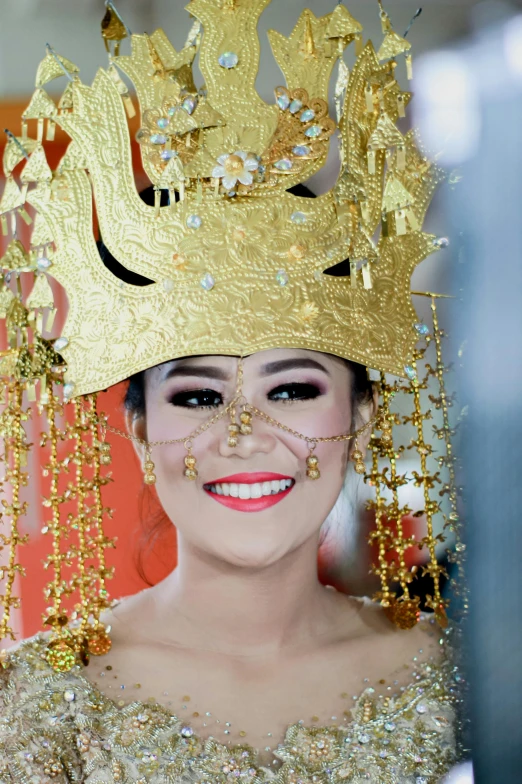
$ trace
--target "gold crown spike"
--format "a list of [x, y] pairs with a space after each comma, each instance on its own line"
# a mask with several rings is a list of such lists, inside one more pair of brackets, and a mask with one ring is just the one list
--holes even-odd
[[[275, 103], [265, 103], [254, 90], [259, 62], [258, 19], [270, 0], [237, 0], [231, 5], [210, 0], [192, 0], [188, 10], [197, 21], [183, 50], [176, 52], [163, 31], [131, 37], [131, 55], [115, 57], [107, 70], [100, 69], [91, 86], [80, 83], [75, 66], [49, 50], [38, 86], [53, 75], [68, 74], [67, 107], [59, 109], [39, 90], [30, 116], [55, 120], [72, 139], [49, 188], [49, 170], [41, 148], [34, 148], [21, 178], [30, 189], [26, 200], [38, 211], [33, 246], [38, 258], [50, 260], [46, 270], [65, 288], [70, 309], [63, 332], [69, 395], [91, 394], [162, 361], [193, 353], [242, 355], [271, 347], [297, 347], [333, 353], [387, 372], [404, 375], [417, 339], [409, 282], [415, 265], [438, 249], [432, 236], [422, 233], [422, 221], [440, 174], [417, 148], [414, 134], [402, 135], [395, 124], [410, 98], [396, 82], [394, 61], [380, 64], [371, 41], [363, 48], [350, 75], [344, 73], [339, 101], [342, 169], [334, 189], [313, 200], [295, 196], [287, 189], [305, 181], [324, 164], [336, 124], [328, 115], [328, 86], [335, 59], [327, 42], [339, 41], [338, 55], [362, 29], [341, 5], [323, 18], [304, 11], [289, 38], [270, 33], [273, 51], [286, 79], [286, 86], [275, 86]], [[170, 192], [170, 206], [147, 206], [136, 192], [123, 84], [114, 67], [122, 70], [135, 85], [141, 112], [140, 144], [144, 167], [154, 186]], [[120, 264], [150, 281], [145, 287], [124, 284], [102, 264], [93, 235], [93, 200], [104, 243]], [[23, 194], [12, 176], [7, 181], [0, 212], [15, 214], [23, 208]], [[322, 274], [350, 256], [351, 279]], [[197, 91], [191, 69], [198, 50], [206, 89]]]
[[387, 32], [379, 50], [377, 56], [380, 61], [386, 60], [408, 51], [411, 49], [411, 43], [391, 30], [392, 31]]
[[8, 177], [20, 162], [34, 151], [38, 145], [37, 140], [27, 139], [20, 137], [8, 136], [8, 140], [5, 146], [3, 157], [3, 168], [5, 177]]
[[351, 40], [353, 37], [362, 33], [363, 29], [362, 25], [355, 19], [344, 5], [338, 4], [330, 16], [326, 31], [327, 38], [332, 39], [336, 39]]
[[79, 74], [79, 68], [70, 61], [65, 58], [58, 55], [48, 46], [46, 56], [41, 62], [38, 68], [36, 77], [35, 86], [39, 89], [54, 79], [68, 75]]

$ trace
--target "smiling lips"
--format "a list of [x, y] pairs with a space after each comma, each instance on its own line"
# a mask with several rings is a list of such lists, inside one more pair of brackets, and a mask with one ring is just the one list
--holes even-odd
[[242, 473], [229, 476], [204, 485], [205, 492], [215, 500], [230, 509], [246, 512], [255, 512], [264, 510], [278, 503], [288, 496], [295, 484], [295, 480], [290, 477], [270, 472], [259, 472], [255, 473]]

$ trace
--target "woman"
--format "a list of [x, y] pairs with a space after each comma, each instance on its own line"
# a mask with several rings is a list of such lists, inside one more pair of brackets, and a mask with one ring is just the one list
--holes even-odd
[[[300, 89], [276, 89], [276, 106], [267, 108], [254, 97], [255, 25], [265, 1], [211, 3], [195, 0], [190, 9], [200, 20], [181, 55], [170, 49], [163, 33], [133, 37], [133, 56], [114, 60], [132, 75], [144, 113], [140, 138], [144, 164], [156, 188], [155, 207], [146, 207], [135, 192], [122, 97], [129, 99], [112, 66], [87, 89], [72, 77], [72, 110], [54, 117], [74, 139], [50, 192], [44, 177], [28, 197], [41, 218], [36, 248], [56, 243], [48, 268], [68, 292], [69, 312], [63, 335], [50, 347], [39, 334], [31, 344], [23, 330], [11, 353], [25, 373], [14, 373], [7, 436], [14, 459], [11, 482], [20, 476], [20, 454], [29, 447], [20, 435], [21, 389], [28, 390], [27, 354], [35, 377], [45, 377], [42, 402], [50, 422], [51, 477], [65, 467], [58, 457], [60, 399], [54, 390], [66, 361], [65, 400], [74, 398], [77, 517], [61, 525], [59, 486], [53, 478], [50, 499], [54, 535], [51, 632], [20, 644], [6, 659], [0, 733], [0, 781], [181, 782], [276, 781], [285, 784], [362, 781], [406, 784], [438, 781], [456, 760], [454, 673], [442, 632], [430, 616], [420, 618], [404, 553], [412, 543], [385, 526], [382, 497], [375, 507], [382, 607], [340, 594], [317, 579], [317, 552], [330, 512], [345, 493], [347, 472], [367, 473], [363, 458], [374, 427], [383, 433], [371, 452], [395, 459], [388, 389], [381, 379], [382, 407], [361, 363], [411, 378], [421, 467], [415, 481], [424, 484], [433, 593], [427, 604], [444, 624], [446, 601], [440, 596], [426, 455], [413, 350], [420, 330], [410, 303], [409, 280], [414, 265], [440, 245], [419, 227], [438, 174], [394, 125], [408, 100], [394, 78], [395, 61], [381, 66], [370, 45], [360, 54], [349, 83], [342, 121], [343, 169], [335, 190], [314, 202], [289, 191], [323, 163], [335, 124], [327, 116], [327, 73], [336, 52], [361, 35], [361, 27], [341, 5], [321, 21], [304, 12], [291, 42], [296, 57], [285, 59], [288, 85], [302, 79]], [[106, 600], [105, 540], [101, 532], [100, 466], [107, 462], [107, 421], [96, 413], [94, 393], [127, 376], [127, 433], [142, 460], [145, 484], [155, 484], [162, 507], [178, 531], [178, 567], [162, 583], [108, 607]], [[105, 269], [92, 241], [92, 193], [107, 247], [126, 273]], [[208, 90], [197, 92], [185, 69], [200, 47]], [[107, 42], [126, 35], [111, 4], [104, 28]], [[396, 490], [403, 480], [396, 472], [379, 474], [375, 465], [369, 480]], [[51, 51], [43, 73], [58, 67], [72, 75], [75, 67]], [[80, 594], [76, 620], [70, 618], [62, 597], [75, 588]], [[60, 536], [78, 529], [79, 544], [62, 557]], [[60, 564], [76, 556], [79, 565], [71, 583], [64, 582]], [[386, 60], [397, 40], [384, 13]], [[386, 562], [386, 548], [398, 552], [396, 574]], [[390, 574], [402, 586], [399, 599], [388, 585]], [[99, 568], [88, 565], [93, 551], [99, 552]], [[371, 239], [382, 219], [380, 244]], [[349, 254], [349, 271], [337, 266]], [[272, 40], [277, 57], [284, 45]]]
[[[167, 780], [231, 780], [238, 775], [269, 780], [282, 767], [284, 778], [322, 776], [328, 767], [346, 781], [437, 781], [454, 760], [452, 676], [437, 629], [427, 617], [410, 633], [397, 630], [378, 606], [345, 596], [319, 584], [316, 563], [321, 528], [342, 490], [349, 463], [348, 442], [320, 445], [317, 450], [322, 472], [321, 493], [306, 477], [307, 444], [263, 421], [256, 421], [252, 432], [231, 448], [226, 422], [221, 420], [199, 438], [198, 480], [188, 483], [179, 470], [183, 443], [158, 448], [155, 463], [159, 499], [178, 530], [179, 565], [163, 583], [117, 603], [102, 620], [111, 628], [113, 647], [101, 663], [81, 672], [57, 675], [45, 664], [25, 679], [46, 643], [42, 637], [25, 643], [15, 652], [8, 682], [10, 726], [2, 727], [8, 774], [28, 777], [42, 758], [38, 737], [45, 737], [56, 768], [48, 761], [45, 769], [72, 781]], [[243, 394], [248, 401], [293, 430], [340, 433], [345, 423], [369, 419], [374, 405], [363, 368], [328, 355], [302, 350], [274, 349], [247, 357], [243, 363]], [[126, 402], [129, 433], [149, 441], [187, 436], [235, 396], [239, 360], [231, 357], [210, 356], [181, 359], [158, 366], [131, 380]]]

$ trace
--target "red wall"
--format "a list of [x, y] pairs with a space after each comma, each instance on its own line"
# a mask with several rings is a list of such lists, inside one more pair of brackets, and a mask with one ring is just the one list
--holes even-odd
[[[176, 535], [173, 527], [165, 518], [161, 537], [152, 548], [147, 532], [147, 521], [157, 519], [161, 511], [153, 490], [144, 488], [140, 466], [131, 443], [110, 433], [107, 439], [112, 445], [112, 464], [109, 469], [114, 479], [104, 490], [104, 504], [114, 510], [113, 518], [106, 521], [106, 531], [109, 536], [117, 538], [117, 547], [107, 551], [107, 565], [115, 567], [115, 578], [107, 584], [110, 594], [114, 598], [140, 591], [146, 584], [139, 574], [136, 563], [138, 552], [142, 553], [143, 566], [150, 581], [155, 582], [167, 575], [176, 565]], [[43, 569], [42, 565], [51, 544], [50, 538], [40, 533], [49, 512], [40, 503], [45, 492], [40, 466], [34, 461], [31, 470], [31, 487], [27, 489], [31, 507], [24, 529], [30, 534], [29, 544], [19, 548], [19, 562], [26, 568], [27, 578], [20, 581], [18, 589], [22, 599], [21, 621], [16, 624], [22, 637], [30, 636], [42, 627], [42, 615], [46, 606], [43, 590], [51, 574]], [[124, 426], [122, 407], [126, 384], [120, 384], [99, 395], [99, 409], [108, 413], [110, 423], [122, 430]], [[0, 107], [0, 128], [8, 127], [15, 133], [19, 133], [19, 119], [23, 106], [27, 103]], [[68, 140], [59, 132], [54, 143], [45, 145], [50, 167], [55, 169], [66, 148]], [[149, 185], [142, 171], [138, 145], [132, 144], [138, 189]], [[29, 439], [38, 444], [39, 430], [39, 418], [35, 415]], [[29, 232], [24, 223], [20, 228], [20, 239], [28, 246]], [[56, 300], [65, 306], [65, 297], [52, 282]], [[9, 239], [0, 235], [0, 252], [2, 256]], [[62, 320], [57, 319], [53, 331], [56, 337], [60, 335]], [[0, 194], [3, 189], [3, 181], [0, 173]], [[0, 143], [0, 155], [3, 151], [4, 137]], [[41, 456], [34, 456], [33, 461], [39, 460]]]

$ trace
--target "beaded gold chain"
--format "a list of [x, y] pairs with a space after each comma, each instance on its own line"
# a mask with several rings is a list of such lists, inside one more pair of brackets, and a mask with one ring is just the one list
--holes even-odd
[[[185, 475], [193, 481], [197, 476], [196, 465], [192, 450], [194, 440], [228, 415], [235, 421], [237, 406], [242, 408], [241, 417], [246, 421], [245, 414], [254, 416], [272, 426], [307, 443], [310, 453], [307, 459], [307, 476], [312, 479], [318, 479], [320, 475], [318, 468], [318, 459], [313, 453], [319, 443], [335, 443], [354, 440], [356, 448], [354, 455], [356, 459], [355, 469], [357, 473], [364, 474], [364, 464], [356, 442], [362, 435], [373, 428], [386, 414], [381, 406], [375, 415], [356, 431], [327, 437], [322, 436], [310, 437], [282, 423], [246, 401], [242, 393], [243, 373], [243, 363], [241, 357], [238, 366], [238, 375], [235, 395], [230, 403], [221, 411], [215, 414], [208, 420], [186, 436], [174, 439], [149, 441], [109, 425], [106, 419], [100, 421], [102, 436], [106, 430], [145, 448], [145, 480], [147, 484], [154, 484], [156, 480], [154, 473], [154, 464], [151, 459], [151, 451], [153, 447], [177, 444], [183, 444], [188, 452]], [[231, 447], [237, 445], [238, 434], [246, 435], [251, 433], [250, 425], [233, 425], [229, 427], [229, 443]]]

